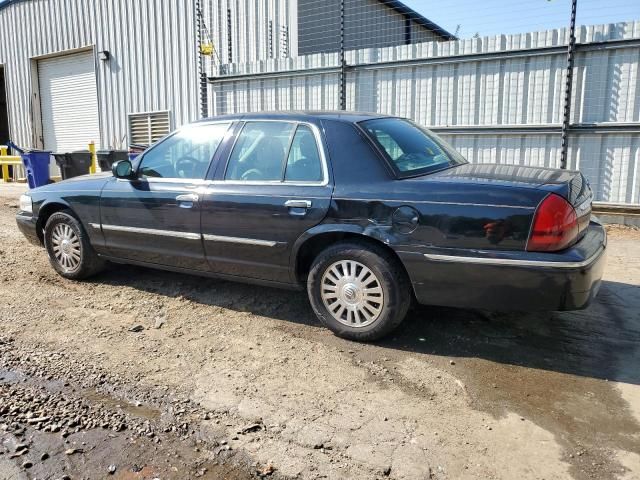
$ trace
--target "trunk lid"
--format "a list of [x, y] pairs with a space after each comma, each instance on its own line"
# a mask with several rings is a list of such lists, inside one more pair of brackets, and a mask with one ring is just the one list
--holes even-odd
[[545, 191], [559, 195], [568, 201], [575, 209], [579, 224], [578, 239], [582, 236], [589, 223], [591, 214], [593, 194], [588, 181], [579, 171], [563, 170], [547, 168], [515, 165], [485, 164], [467, 164], [430, 175], [434, 181], [465, 183], [472, 185], [484, 184], [499, 185], [506, 187], [530, 188]]

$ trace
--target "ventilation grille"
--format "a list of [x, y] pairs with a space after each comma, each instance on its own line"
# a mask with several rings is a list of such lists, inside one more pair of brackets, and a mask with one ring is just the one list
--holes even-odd
[[129, 143], [139, 145], [151, 145], [171, 132], [170, 124], [169, 111], [160, 111], [158, 112], [150, 112], [129, 114]]

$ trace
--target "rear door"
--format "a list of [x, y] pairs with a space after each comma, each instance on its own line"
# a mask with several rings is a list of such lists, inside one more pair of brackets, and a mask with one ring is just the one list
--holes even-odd
[[231, 124], [227, 122], [190, 125], [163, 140], [143, 155], [137, 168], [138, 178], [133, 180], [113, 179], [103, 189], [101, 200], [101, 226], [108, 252], [115, 257], [187, 269], [208, 270], [204, 255], [200, 228], [201, 197], [210, 163]]
[[205, 253], [211, 270], [220, 273], [285, 283], [293, 281], [289, 271], [290, 252], [295, 241], [307, 230], [321, 222], [326, 215], [331, 200], [332, 188], [326, 150], [320, 129], [312, 123], [262, 120], [244, 122], [228, 155], [228, 161], [219, 165], [214, 180], [208, 187], [202, 199], [202, 229]]

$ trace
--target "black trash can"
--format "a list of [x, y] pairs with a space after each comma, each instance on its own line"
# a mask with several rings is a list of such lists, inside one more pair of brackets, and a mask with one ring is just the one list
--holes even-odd
[[112, 164], [118, 161], [123, 160], [128, 160], [128, 151], [124, 150], [102, 150], [97, 152], [98, 165], [102, 171], [110, 171]]
[[64, 180], [82, 175], [89, 174], [91, 165], [91, 152], [84, 150], [82, 151], [77, 151], [69, 153], [54, 153], [53, 155], [57, 164], [60, 167], [62, 179]]

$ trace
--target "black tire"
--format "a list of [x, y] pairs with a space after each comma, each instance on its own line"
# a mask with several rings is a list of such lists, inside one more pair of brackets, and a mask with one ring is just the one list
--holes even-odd
[[[50, 263], [59, 275], [69, 279], [78, 280], [92, 276], [104, 269], [105, 263], [96, 253], [90, 243], [88, 237], [81, 224], [69, 209], [53, 213], [47, 221], [44, 231], [44, 241]], [[72, 240], [78, 239], [71, 242], [73, 246], [73, 252], [64, 256], [68, 264], [61, 258], [59, 240], [56, 240], [61, 229], [73, 233], [68, 234]], [[75, 253], [79, 253], [79, 257], [76, 261]]]
[[[372, 341], [382, 338], [398, 327], [404, 319], [411, 304], [412, 297], [409, 279], [403, 267], [398, 260], [383, 248], [367, 242], [345, 241], [332, 245], [320, 253], [313, 262], [307, 281], [307, 290], [311, 305], [320, 322], [340, 337], [357, 341]], [[323, 300], [322, 290], [326, 287], [332, 288], [331, 281], [338, 287], [338, 283], [329, 278], [329, 284], [323, 287], [323, 278], [332, 274], [328, 271], [335, 267], [344, 271], [336, 262], [347, 261], [355, 262], [359, 272], [364, 272], [363, 268], [357, 266], [358, 263], [370, 270], [378, 283], [369, 283], [363, 286], [370, 290], [371, 285], [382, 287], [382, 296], [378, 316], [373, 320], [361, 321], [365, 318], [363, 313], [341, 313], [346, 317], [339, 321], [329, 309], [326, 303], [332, 300]], [[363, 290], [359, 289], [355, 294], [351, 292], [356, 300]], [[331, 303], [329, 306], [340, 311], [341, 307]], [[361, 322], [363, 325], [357, 325], [353, 322]], [[341, 291], [348, 287], [345, 283]], [[343, 295], [343, 301], [349, 300]], [[374, 316], [367, 310], [367, 314]], [[348, 308], [341, 311], [346, 312]], [[355, 316], [359, 317], [356, 321]]]

